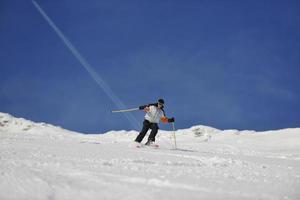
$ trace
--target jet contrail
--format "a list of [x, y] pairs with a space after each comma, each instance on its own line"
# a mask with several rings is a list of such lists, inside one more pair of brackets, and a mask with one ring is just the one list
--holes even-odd
[[[126, 108], [125, 104], [117, 97], [109, 86], [101, 77], [91, 66], [87, 61], [79, 52], [70, 41], [66, 38], [62, 32], [54, 23], [48, 16], [35, 0], [31, 0], [33, 4], [39, 12], [44, 18], [50, 26], [56, 33], [61, 39], [63, 42], [69, 49], [75, 57], [87, 71], [89, 74], [105, 93], [113, 102], [118, 108], [118, 109], [122, 109]], [[140, 127], [138, 122], [134, 116], [130, 113], [124, 113], [126, 118], [128, 119], [131, 124], [135, 129], [139, 129]]]

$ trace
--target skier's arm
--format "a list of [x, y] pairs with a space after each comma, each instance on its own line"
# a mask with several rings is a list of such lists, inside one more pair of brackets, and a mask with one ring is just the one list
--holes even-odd
[[166, 117], [166, 114], [163, 108], [162, 107], [163, 115], [161, 118], [161, 121], [164, 123], [168, 123], [175, 122], [175, 118], [174, 117], [170, 118]]
[[150, 104], [139, 106], [139, 110], [143, 110], [147, 107], [153, 106], [157, 104], [154, 103], [150, 103]]

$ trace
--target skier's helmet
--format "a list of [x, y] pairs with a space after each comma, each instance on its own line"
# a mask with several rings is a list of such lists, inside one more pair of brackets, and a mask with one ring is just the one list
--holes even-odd
[[158, 103], [163, 104], [164, 104], [164, 100], [163, 99], [159, 99], [158, 102]]

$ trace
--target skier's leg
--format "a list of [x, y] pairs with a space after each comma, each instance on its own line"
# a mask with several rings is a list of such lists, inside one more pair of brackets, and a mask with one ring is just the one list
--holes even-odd
[[140, 143], [142, 141], [150, 127], [150, 122], [148, 120], [144, 120], [143, 125], [143, 126], [142, 130], [136, 138], [135, 141]]
[[148, 141], [152, 141], [155, 142], [155, 137], [157, 134], [159, 128], [158, 127], [157, 123], [151, 123], [151, 127], [150, 128], [152, 129], [148, 139]]

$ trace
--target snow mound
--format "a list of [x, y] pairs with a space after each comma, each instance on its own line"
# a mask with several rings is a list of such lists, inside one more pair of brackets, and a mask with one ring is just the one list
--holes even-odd
[[79, 133], [72, 131], [67, 130], [60, 127], [45, 123], [44, 122], [38, 123], [22, 118], [16, 118], [9, 114], [0, 112], [0, 132], [15, 133], [21, 133], [31, 135], [49, 136], [52, 137], [71, 137], [77, 134], [78, 135]]
[[13, 132], [24, 131], [29, 131], [33, 129], [40, 128], [51, 128], [62, 129], [49, 124], [43, 123], [38, 123], [27, 120], [23, 118], [16, 118], [6, 113], [0, 113], [0, 125], [1, 131], [6, 131], [8, 130]]

